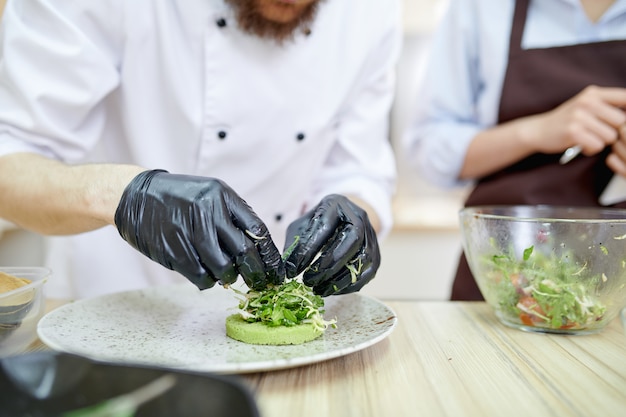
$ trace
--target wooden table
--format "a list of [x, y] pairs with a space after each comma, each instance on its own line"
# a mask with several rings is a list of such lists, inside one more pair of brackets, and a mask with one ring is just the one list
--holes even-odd
[[298, 368], [242, 375], [242, 380], [254, 391], [262, 417], [352, 416], [356, 417], [381, 416], [512, 416], [535, 417], [543, 416], [626, 417], [626, 334], [618, 318], [601, 332], [594, 335], [566, 336], [529, 333], [505, 327], [498, 322], [487, 305], [481, 302], [437, 302], [387, 301], [388, 305], [398, 314], [398, 326], [388, 338], [369, 348], [340, 358]]

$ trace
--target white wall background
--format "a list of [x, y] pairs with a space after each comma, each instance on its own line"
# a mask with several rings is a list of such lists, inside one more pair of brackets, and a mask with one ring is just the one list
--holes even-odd
[[399, 139], [410, 120], [413, 103], [419, 99], [418, 82], [432, 32], [441, 16], [446, 0], [404, 0], [404, 17], [405, 35], [403, 49], [398, 66], [398, 82], [395, 102], [392, 114], [392, 126], [391, 139], [399, 156], [398, 161], [399, 178], [398, 191], [395, 200], [395, 228], [387, 239], [381, 243], [382, 263], [376, 278], [361, 291], [367, 294], [388, 299], [414, 299], [443, 300], [448, 299], [452, 280], [461, 251], [460, 234], [458, 227], [457, 214], [462, 205], [465, 190], [445, 191], [427, 183], [405, 164], [398, 145]]

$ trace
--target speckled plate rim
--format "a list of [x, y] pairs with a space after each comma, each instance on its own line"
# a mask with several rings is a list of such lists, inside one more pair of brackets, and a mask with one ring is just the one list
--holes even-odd
[[391, 308], [375, 298], [362, 294], [352, 294], [325, 298], [325, 318], [337, 318], [338, 329], [329, 328], [321, 338], [297, 346], [262, 346], [245, 344], [229, 338], [225, 335], [224, 319], [235, 311], [238, 301], [234, 292], [218, 288], [201, 291], [190, 285], [184, 284], [123, 292], [73, 302], [60, 307], [47, 314], [40, 320], [37, 330], [40, 340], [53, 350], [81, 355], [96, 360], [121, 363], [155, 365], [204, 372], [231, 374], [277, 370], [311, 364], [351, 354], [376, 344], [391, 334], [397, 324], [397, 316]]

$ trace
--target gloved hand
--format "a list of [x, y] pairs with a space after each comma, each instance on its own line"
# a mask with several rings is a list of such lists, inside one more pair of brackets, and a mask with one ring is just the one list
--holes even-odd
[[249, 287], [258, 290], [265, 288], [268, 283], [279, 284], [284, 280], [285, 270], [280, 254], [274, 243], [266, 226], [247, 204], [228, 185], [217, 179], [184, 175], [174, 175], [161, 170], [143, 172], [135, 177], [125, 189], [115, 214], [115, 223], [121, 235], [127, 242], [145, 255], [169, 269], [179, 272], [202, 290], [214, 286], [216, 282], [231, 284], [241, 275]]
[[303, 282], [312, 288], [316, 294], [324, 296], [349, 293], [358, 291], [374, 277], [380, 265], [380, 252], [376, 234], [365, 211], [342, 195], [330, 195], [323, 198], [319, 205], [288, 226], [284, 254], [298, 240], [285, 262], [287, 277], [292, 278], [304, 271]]

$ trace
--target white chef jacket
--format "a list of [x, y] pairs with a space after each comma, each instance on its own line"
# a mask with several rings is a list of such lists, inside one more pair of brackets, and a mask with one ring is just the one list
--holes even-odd
[[[330, 193], [354, 194], [373, 206], [383, 223], [383, 238], [392, 223], [390, 200], [395, 184], [395, 165], [388, 137], [388, 119], [394, 87], [394, 68], [401, 41], [399, 1], [360, 0], [357, 4], [345, 1], [324, 1], [307, 37], [304, 31], [282, 46], [240, 31], [229, 7], [221, 0], [85, 0], [79, 1], [31, 0], [8, 2], [2, 20], [0, 46], [0, 155], [22, 151], [34, 152], [70, 163], [99, 162], [129, 163], [176, 172], [221, 178], [243, 197], [267, 224], [278, 247], [282, 248], [287, 225]], [[186, 280], [152, 261], [123, 241], [113, 226], [75, 236], [50, 238], [50, 265], [56, 272], [47, 289], [52, 296], [78, 298]]]
[[[497, 120], [502, 86], [508, 61], [509, 42], [515, 0], [448, 0], [446, 11], [429, 47], [427, 62], [410, 125], [402, 139], [402, 146], [409, 165], [417, 169], [422, 177], [442, 187], [464, 186], [472, 183], [458, 179], [469, 144], [477, 133], [496, 124]], [[626, 39], [626, 0], [617, 0], [598, 22], [590, 22], [578, 0], [531, 0], [522, 41], [522, 48], [543, 48], [609, 40]]]

